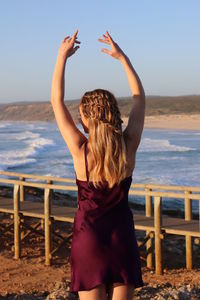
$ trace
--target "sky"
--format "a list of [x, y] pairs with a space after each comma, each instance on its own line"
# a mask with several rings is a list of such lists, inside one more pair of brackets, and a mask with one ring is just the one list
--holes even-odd
[[107, 30], [129, 58], [142, 82], [146, 95], [167, 95], [172, 96], [181, 95], [200, 94], [200, 37], [199, 33], [200, 27], [200, 0], [169, 0], [165, 1], [157, 0], [122, 1], [106, 0], [97, 1], [87, 0], [71, 1], [65, 0], [5, 0], [0, 0], [0, 33], [1, 37], [0, 56], [0, 103], [7, 103], [25, 101], [50, 101], [51, 83], [58, 50], [63, 38], [79, 29], [78, 37], [81, 42], [80, 49], [67, 61], [65, 73], [65, 100], [78, 99], [88, 90], [99, 88], [107, 89], [114, 93], [116, 97], [125, 97], [131, 95], [127, 79], [121, 63], [101, 51], [101, 47], [106, 47], [97, 40]]

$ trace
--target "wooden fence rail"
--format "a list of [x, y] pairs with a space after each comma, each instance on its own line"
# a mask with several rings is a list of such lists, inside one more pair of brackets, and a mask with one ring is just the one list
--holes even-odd
[[[145, 215], [141, 215], [134, 214], [135, 229], [145, 231], [146, 233], [142, 246], [146, 245], [146, 250], [147, 254], [146, 261], [148, 269], [153, 267], [153, 237], [155, 242], [155, 266], [156, 274], [162, 274], [162, 241], [166, 234], [173, 234], [185, 236], [186, 246], [186, 269], [192, 269], [192, 237], [195, 237], [195, 243], [200, 245], [200, 220], [192, 220], [192, 200], [196, 200], [200, 201], [200, 187], [184, 186], [176, 186], [148, 184], [136, 184], [132, 183], [129, 191], [129, 195], [145, 196]], [[21, 251], [21, 241], [22, 237], [20, 228], [20, 216], [26, 216], [38, 218], [44, 222], [45, 250], [45, 261], [46, 265], [50, 265], [52, 256], [56, 249], [52, 250], [52, 242], [51, 219], [74, 223], [73, 222], [77, 208], [62, 208], [62, 212], [58, 209], [60, 208], [52, 203], [52, 193], [54, 190], [77, 191], [77, 186], [70, 185], [76, 181], [70, 178], [62, 178], [10, 172], [0, 171], [1, 176], [16, 177], [17, 179], [0, 178], [0, 184], [4, 184], [13, 186], [13, 199], [4, 198], [0, 197], [0, 212], [12, 214], [14, 219], [14, 258], [19, 260]], [[165, 217], [162, 214], [162, 199], [165, 198], [174, 198], [183, 199], [185, 204], [185, 219]], [[25, 208], [26, 200], [25, 187], [32, 187], [39, 188], [44, 190], [44, 204], [37, 204], [37, 210], [35, 210], [36, 203], [32, 204], [32, 209]], [[28, 182], [27, 179], [36, 179], [45, 183], [37, 182]], [[31, 230], [36, 230], [37, 225]]]

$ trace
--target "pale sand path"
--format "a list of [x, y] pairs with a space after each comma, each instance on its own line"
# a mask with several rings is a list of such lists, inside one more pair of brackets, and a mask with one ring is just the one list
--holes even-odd
[[[148, 128], [167, 129], [173, 129], [192, 130], [196, 130], [200, 131], [200, 114], [174, 114], [172, 115], [166, 115], [150, 116], [146, 116], [145, 119], [144, 128]], [[127, 116], [126, 118], [122, 118], [124, 122], [122, 125], [127, 125], [128, 120]]]

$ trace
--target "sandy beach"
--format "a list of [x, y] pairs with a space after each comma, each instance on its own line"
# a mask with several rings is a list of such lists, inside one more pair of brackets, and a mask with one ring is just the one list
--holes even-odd
[[[200, 131], [200, 114], [172, 114], [170, 115], [166, 115], [146, 116], [145, 119], [144, 128], [165, 129], [172, 129], [177, 130], [175, 129], [182, 130], [196, 130]], [[122, 118], [124, 122], [123, 124], [127, 126], [128, 118]]]

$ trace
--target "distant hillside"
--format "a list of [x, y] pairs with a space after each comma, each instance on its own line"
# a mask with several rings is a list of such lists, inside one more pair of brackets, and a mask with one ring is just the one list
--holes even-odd
[[[163, 96], [147, 96], [146, 99], [146, 115], [149, 116], [157, 115], [172, 114], [191, 114], [200, 113], [200, 95], [190, 95], [188, 96], [179, 96], [175, 97]], [[124, 116], [128, 116], [131, 109], [133, 100], [130, 98], [124, 98], [120, 99], [119, 97], [118, 101], [121, 113]]]
[[[200, 113], [200, 95], [193, 95], [189, 96], [167, 97], [159, 96], [146, 96], [146, 115], [148, 116], [170, 114], [193, 114]], [[0, 106], [0, 120], [10, 120], [35, 121], [54, 121], [54, 116], [51, 104], [50, 102], [28, 102], [24, 103], [20, 102], [22, 103], [2, 104]], [[126, 97], [117, 99], [122, 117], [128, 117], [132, 107], [134, 100], [130, 97]], [[65, 103], [73, 118], [77, 123], [78, 113], [78, 106], [81, 100], [65, 101]]]

